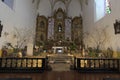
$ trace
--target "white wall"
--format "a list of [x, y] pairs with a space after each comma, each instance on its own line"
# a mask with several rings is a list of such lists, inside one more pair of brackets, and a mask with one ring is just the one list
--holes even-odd
[[68, 16], [74, 18], [74, 17], [82, 15], [81, 6], [79, 0], [72, 0], [69, 6], [68, 11]]
[[[96, 28], [101, 29], [105, 28], [106, 26], [107, 28], [107, 32], [106, 30], [108, 37], [109, 35], [109, 41], [105, 45], [106, 49], [108, 47], [112, 47], [115, 51], [119, 51], [118, 50], [120, 51], [120, 45], [119, 46], [120, 38], [120, 34], [116, 35], [114, 33], [114, 28], [113, 24], [115, 23], [115, 19], [120, 19], [120, 4], [119, 6], [120, 0], [110, 0], [111, 8], [112, 12], [111, 10], [111, 14], [108, 14], [100, 20], [96, 22], [95, 22], [94, 18], [95, 18], [94, 14], [95, 16], [94, 11], [94, 0], [88, 0], [88, 5], [84, 5], [83, 8], [83, 20], [84, 32], [87, 32], [93, 35], [94, 35], [94, 33], [96, 29]], [[89, 46], [89, 47], [94, 46], [94, 43], [91, 43], [90, 45], [90, 37], [87, 37], [86, 41], [85, 39], [85, 44]]]
[[38, 11], [39, 15], [43, 15], [47, 17], [52, 15], [50, 14], [52, 13], [51, 10], [51, 6], [49, 0], [40, 0], [39, 7], [38, 6]]
[[[36, 26], [36, 13], [37, 15], [36, 10], [37, 7], [36, 3], [37, 5], [37, 0], [35, 0], [35, 3], [32, 3], [32, 0], [15, 0], [14, 7], [13, 11], [11, 8], [10, 8], [0, 0], [0, 20], [2, 21], [3, 27], [2, 36], [0, 38], [0, 49], [3, 45], [4, 47], [5, 42], [9, 42], [15, 45], [16, 43], [16, 39], [13, 38], [14, 33], [15, 31], [15, 27], [19, 30], [23, 30], [23, 33], [25, 29], [28, 29]], [[4, 33], [7, 32], [8, 34], [8, 36], [5, 36]]]

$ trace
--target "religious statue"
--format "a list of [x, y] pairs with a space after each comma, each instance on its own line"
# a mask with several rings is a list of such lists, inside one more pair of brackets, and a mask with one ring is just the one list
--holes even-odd
[[1, 34], [3, 27], [3, 25], [2, 25], [0, 20], [0, 36], [1, 38]]
[[60, 23], [58, 26], [58, 31], [61, 32], [62, 31], [62, 27]]

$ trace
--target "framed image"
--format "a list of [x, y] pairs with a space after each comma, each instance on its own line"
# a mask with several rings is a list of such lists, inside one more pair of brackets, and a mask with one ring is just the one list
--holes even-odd
[[114, 24], [114, 28], [115, 34], [120, 34], [120, 21], [116, 20], [116, 22]]

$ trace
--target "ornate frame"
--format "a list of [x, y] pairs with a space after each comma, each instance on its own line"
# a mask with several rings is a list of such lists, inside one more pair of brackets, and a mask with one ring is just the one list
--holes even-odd
[[115, 35], [116, 34], [120, 34], [120, 21], [116, 20], [114, 24]]
[[48, 26], [48, 19], [44, 16], [39, 16], [38, 14], [37, 18], [36, 29], [36, 35], [35, 39], [36, 45], [38, 45], [43, 42], [47, 40], [47, 36]]

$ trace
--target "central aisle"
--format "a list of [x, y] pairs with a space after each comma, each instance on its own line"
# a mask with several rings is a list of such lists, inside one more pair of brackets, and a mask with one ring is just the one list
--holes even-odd
[[56, 55], [49, 56], [48, 61], [49, 59], [49, 64], [51, 67], [53, 72], [54, 71], [70, 71], [70, 66], [72, 63], [72, 56], [65, 54], [54, 54]]

